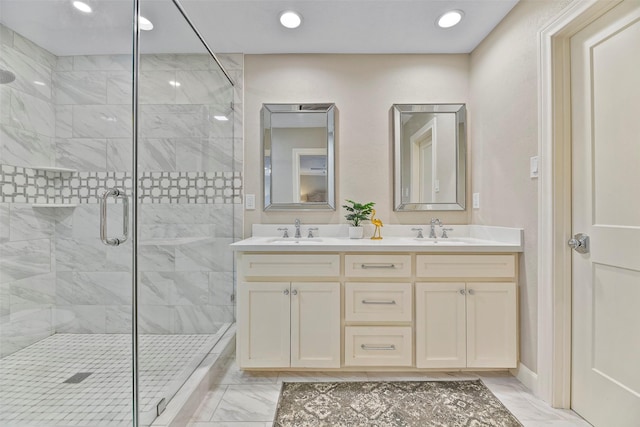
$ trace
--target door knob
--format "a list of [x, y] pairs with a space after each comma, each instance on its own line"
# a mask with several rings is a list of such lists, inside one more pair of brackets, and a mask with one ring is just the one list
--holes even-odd
[[568, 245], [577, 252], [583, 254], [589, 253], [589, 236], [583, 233], [578, 233], [572, 238], [567, 241]]

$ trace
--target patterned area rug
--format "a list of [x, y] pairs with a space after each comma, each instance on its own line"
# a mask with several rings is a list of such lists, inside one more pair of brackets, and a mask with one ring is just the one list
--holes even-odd
[[486, 426], [507, 427], [522, 427], [522, 425], [485, 386], [480, 380], [468, 381], [377, 382], [283, 383], [273, 427], [354, 427], [358, 426], [377, 427], [482, 427]]

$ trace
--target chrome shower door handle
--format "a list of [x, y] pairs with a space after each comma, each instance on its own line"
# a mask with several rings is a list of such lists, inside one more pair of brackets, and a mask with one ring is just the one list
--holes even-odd
[[[129, 201], [125, 191], [114, 188], [105, 191], [100, 200], [100, 237], [103, 243], [109, 246], [117, 246], [127, 241], [128, 237], [129, 211]], [[123, 226], [122, 224], [123, 233], [122, 237], [112, 238], [107, 237], [107, 199], [112, 196], [116, 199], [122, 199], [123, 205]]]

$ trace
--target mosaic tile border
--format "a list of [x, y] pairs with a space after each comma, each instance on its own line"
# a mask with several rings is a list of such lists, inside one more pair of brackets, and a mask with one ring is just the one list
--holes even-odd
[[[123, 172], [60, 172], [8, 165], [0, 165], [0, 181], [1, 195], [0, 202], [9, 203], [66, 204], [88, 204], [99, 203], [99, 198], [106, 188], [122, 188], [131, 191], [132, 174]], [[198, 172], [182, 171], [180, 172], [143, 172], [140, 176], [139, 199], [141, 204], [242, 204], [243, 177], [241, 172]]]

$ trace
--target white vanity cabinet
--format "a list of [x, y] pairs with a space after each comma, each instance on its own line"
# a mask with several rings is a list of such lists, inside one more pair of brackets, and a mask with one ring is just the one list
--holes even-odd
[[312, 253], [238, 253], [237, 360], [241, 369], [275, 368], [344, 369], [476, 369], [480, 368], [501, 369], [516, 368], [518, 363], [517, 308], [517, 253], [388, 253], [328, 252]]
[[[340, 282], [305, 281], [309, 278], [337, 277], [339, 273], [339, 257], [332, 255], [245, 255], [240, 258], [241, 281], [238, 285], [238, 307], [237, 312], [238, 334], [238, 361], [241, 368], [340, 368], [340, 315], [341, 301]], [[289, 281], [281, 280], [289, 274], [295, 279]]]
[[517, 368], [517, 304], [515, 255], [417, 255], [417, 280], [436, 280], [432, 281], [417, 281], [415, 285], [416, 313], [416, 368]]
[[344, 259], [345, 292], [344, 365], [350, 367], [411, 367], [413, 359], [413, 331], [412, 327], [413, 299], [413, 286], [411, 282], [412, 268], [412, 256], [408, 254], [345, 254]]

